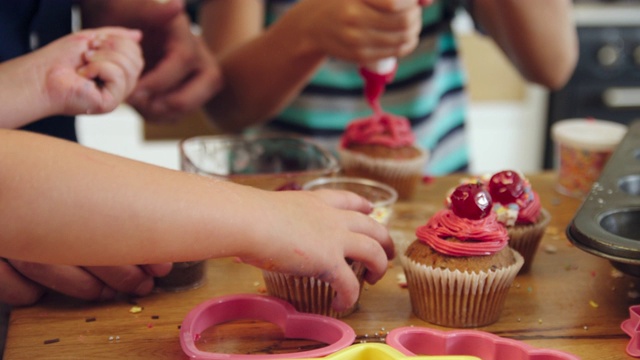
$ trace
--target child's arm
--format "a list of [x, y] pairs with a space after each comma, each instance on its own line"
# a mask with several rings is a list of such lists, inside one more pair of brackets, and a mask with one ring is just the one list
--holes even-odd
[[552, 89], [560, 88], [566, 83], [573, 72], [578, 56], [578, 45], [577, 34], [572, 14], [572, 2], [567, 0], [526, 1], [512, 0], [473, 0], [473, 8], [474, 18], [485, 32], [492, 37], [526, 79]]
[[360, 64], [392, 56], [404, 56], [411, 52], [417, 44], [421, 23], [421, 9], [416, 0], [308, 0], [298, 2], [273, 24], [263, 31], [264, 17], [264, 6], [261, 1], [249, 0], [209, 1], [202, 4], [200, 15], [204, 37], [214, 53], [218, 55], [226, 86], [207, 104], [206, 109], [217, 125], [234, 130], [267, 120], [280, 111], [300, 92], [320, 65], [330, 56]]
[[313, 192], [300, 191], [282, 192], [266, 191], [200, 176], [153, 166], [85, 148], [76, 144], [22, 131], [0, 129], [0, 204], [0, 257], [46, 263], [82, 265], [112, 265], [147, 264], [235, 256], [250, 264], [282, 272], [315, 276], [332, 284], [338, 293], [336, 308], [347, 308], [357, 297], [358, 282], [344, 258], [362, 261], [370, 271], [367, 279], [373, 283], [385, 273], [388, 257], [393, 257], [393, 247], [386, 228], [364, 214], [371, 210], [371, 204], [352, 193], [331, 191]]
[[143, 62], [139, 45], [141, 35], [139, 31], [120, 28], [103, 28], [78, 32], [59, 39], [36, 51], [0, 64], [0, 97], [2, 104], [0, 111], [0, 128], [16, 128], [46, 116], [61, 114], [68, 115], [102, 113], [112, 111], [133, 90], [143, 66]]

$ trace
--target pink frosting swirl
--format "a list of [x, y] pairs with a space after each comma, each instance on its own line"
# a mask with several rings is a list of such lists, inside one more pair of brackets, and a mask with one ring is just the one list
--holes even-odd
[[[425, 225], [418, 228], [416, 234], [419, 240], [425, 243], [438, 252], [444, 254], [451, 256], [474, 256], [491, 255], [501, 250], [507, 246], [508, 242], [508, 235], [505, 227], [497, 221], [496, 214], [492, 212], [486, 217], [478, 220], [472, 220], [458, 217], [449, 209], [444, 209], [437, 212]], [[456, 238], [462, 242], [452, 242], [445, 239], [451, 237]]]
[[541, 204], [540, 199], [537, 193], [531, 190], [531, 200], [527, 203], [520, 207], [520, 209], [516, 223], [525, 223], [529, 224], [537, 222], [541, 209]]
[[383, 113], [378, 116], [374, 116], [353, 121], [347, 126], [341, 140], [341, 146], [345, 148], [352, 144], [367, 145], [379, 145], [394, 148], [413, 145], [415, 141], [415, 137], [412, 131], [410, 122], [405, 118], [387, 113]]

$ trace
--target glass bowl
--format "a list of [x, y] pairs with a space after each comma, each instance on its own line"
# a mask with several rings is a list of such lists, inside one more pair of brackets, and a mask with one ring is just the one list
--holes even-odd
[[393, 206], [396, 202], [398, 198], [398, 194], [396, 190], [390, 186], [380, 182], [364, 178], [350, 177], [322, 177], [306, 183], [302, 186], [302, 190], [333, 189], [351, 191], [369, 200], [373, 205], [375, 210], [369, 215], [381, 223], [387, 225], [392, 214]]
[[182, 140], [179, 145], [181, 169], [185, 171], [222, 179], [267, 190], [298, 189], [305, 183], [316, 178], [336, 175], [340, 169], [337, 159], [329, 151], [312, 141], [300, 136], [284, 134], [265, 134], [263, 135], [218, 135], [193, 137]]

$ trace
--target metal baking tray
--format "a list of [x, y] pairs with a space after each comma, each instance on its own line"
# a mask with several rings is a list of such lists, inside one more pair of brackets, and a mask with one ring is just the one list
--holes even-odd
[[630, 125], [627, 133], [614, 151], [604, 168], [597, 182], [593, 184], [590, 192], [584, 201], [566, 230], [567, 237], [577, 247], [587, 252], [610, 260], [614, 267], [628, 274], [640, 277], [640, 121], [635, 121]]

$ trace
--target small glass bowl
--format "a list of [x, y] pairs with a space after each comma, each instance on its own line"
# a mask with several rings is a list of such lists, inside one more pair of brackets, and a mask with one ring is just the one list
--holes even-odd
[[306, 183], [302, 186], [302, 190], [332, 189], [350, 191], [367, 199], [373, 204], [374, 208], [370, 216], [382, 224], [387, 225], [392, 214], [393, 206], [396, 202], [398, 197], [397, 191], [390, 186], [383, 183], [368, 179], [353, 177], [322, 177]]
[[188, 172], [214, 177], [267, 190], [294, 189], [314, 178], [336, 175], [340, 169], [338, 161], [329, 151], [312, 141], [300, 136], [285, 134], [264, 134], [260, 135], [220, 135], [191, 137], [183, 140], [179, 143], [182, 170]]

